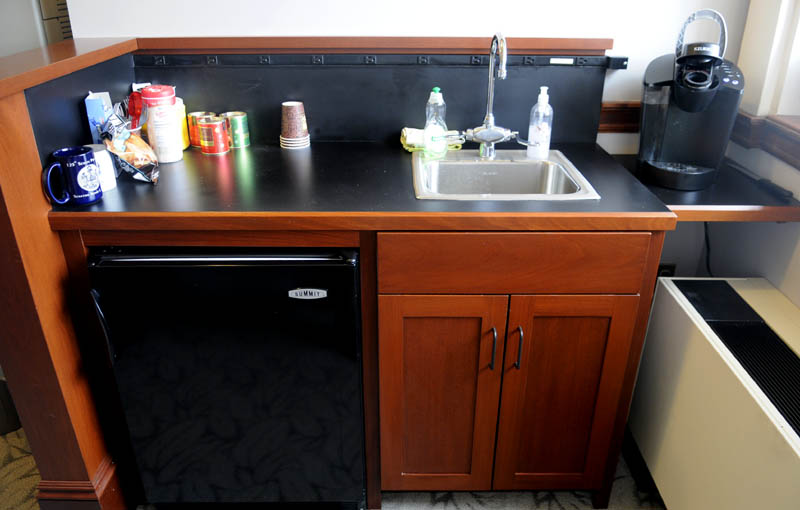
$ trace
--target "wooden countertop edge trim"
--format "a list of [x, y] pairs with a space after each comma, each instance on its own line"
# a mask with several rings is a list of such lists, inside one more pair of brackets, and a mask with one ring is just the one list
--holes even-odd
[[[303, 53], [319, 52], [332, 53], [364, 52], [377, 53], [436, 53], [455, 54], [486, 53], [491, 39], [480, 37], [187, 37], [183, 38], [151, 38], [109, 39], [110, 44], [80, 53], [80, 45], [101, 42], [102, 38], [73, 39], [0, 58], [0, 97], [4, 97], [48, 81], [122, 55], [135, 52], [150, 53], [156, 52], [171, 53], [178, 51], [196, 52], [200, 50], [225, 53], [235, 50], [280, 53], [298, 52]], [[523, 53], [604, 55], [613, 46], [613, 39], [597, 38], [508, 38], [510, 53], [515, 54]]]
[[[42, 62], [42, 66], [23, 70], [16, 74], [11, 74], [4, 78], [0, 79], [0, 97], [5, 97], [51, 80], [111, 59], [136, 51], [138, 47], [137, 39], [124, 40], [83, 53], [70, 52], [61, 47], [53, 48], [57, 45], [52, 45], [45, 48], [39, 48], [0, 59], [0, 73], [6, 74], [2, 69], [7, 65], [15, 65], [14, 61], [28, 58], [35, 59], [44, 59], [55, 56], [56, 60], [49, 63]], [[73, 40], [56, 44], [77, 42]], [[43, 54], [49, 52], [47, 57]]]
[[790, 206], [729, 205], [715, 205], [707, 206], [685, 205], [669, 205], [670, 210], [676, 213], [679, 222], [692, 221], [737, 222], [800, 222], [800, 207]]
[[[184, 37], [138, 38], [139, 52], [144, 53], [185, 51], [193, 52], [204, 51], [231, 52], [236, 50], [248, 53], [255, 51], [267, 53], [309, 53], [318, 51], [328, 53], [361, 53], [367, 51], [373, 53], [417, 53], [421, 52], [452, 54], [486, 53], [492, 37], [360, 37], [352, 36], [336, 37], [284, 36], [280, 37]], [[595, 38], [522, 38], [508, 37], [508, 49], [511, 54], [537, 52], [550, 53], [604, 55], [605, 51], [613, 48], [613, 39]]]
[[673, 230], [677, 222], [677, 215], [671, 212], [619, 213], [565, 212], [559, 213], [498, 213], [476, 212], [432, 213], [387, 212], [383, 213], [360, 212], [184, 212], [130, 213], [57, 212], [50, 211], [49, 218], [51, 229], [58, 230], [262, 230], [488, 230]]

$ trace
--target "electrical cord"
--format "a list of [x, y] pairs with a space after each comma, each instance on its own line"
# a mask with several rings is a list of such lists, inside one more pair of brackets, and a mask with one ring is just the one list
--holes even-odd
[[711, 250], [709, 232], [709, 226], [708, 222], [704, 222], [704, 228], [705, 250], [705, 260], [706, 268], [707, 272], [710, 277], [714, 277], [711, 268], [711, 264], [710, 260], [711, 256]]

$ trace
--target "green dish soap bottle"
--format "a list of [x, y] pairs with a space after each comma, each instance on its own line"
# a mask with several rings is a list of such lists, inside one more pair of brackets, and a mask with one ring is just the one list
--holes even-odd
[[431, 92], [426, 107], [426, 122], [424, 130], [424, 152], [427, 157], [441, 157], [446, 154], [448, 147], [446, 136], [447, 128], [445, 121], [446, 107], [440, 87], [434, 87]]

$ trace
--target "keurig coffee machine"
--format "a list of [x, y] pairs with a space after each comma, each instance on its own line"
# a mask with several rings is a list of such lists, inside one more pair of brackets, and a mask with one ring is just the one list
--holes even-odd
[[[650, 63], [645, 71], [638, 162], [639, 171], [648, 181], [661, 186], [683, 190], [698, 190], [712, 185], [721, 162], [737, 115], [744, 85], [743, 75], [735, 64], [723, 58], [725, 52], [727, 31], [725, 21], [717, 11], [705, 9], [693, 13], [684, 24], [677, 41], [675, 54], [668, 54], [657, 58]], [[697, 19], [711, 19], [719, 24], [720, 34], [719, 43], [700, 42], [684, 44], [685, 29]]]

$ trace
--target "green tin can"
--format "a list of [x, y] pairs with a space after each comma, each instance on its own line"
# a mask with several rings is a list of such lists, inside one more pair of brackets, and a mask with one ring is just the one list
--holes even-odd
[[247, 113], [239, 111], [227, 112], [220, 115], [225, 120], [227, 127], [229, 139], [229, 144], [231, 148], [242, 148], [250, 146], [250, 137], [247, 118]]

